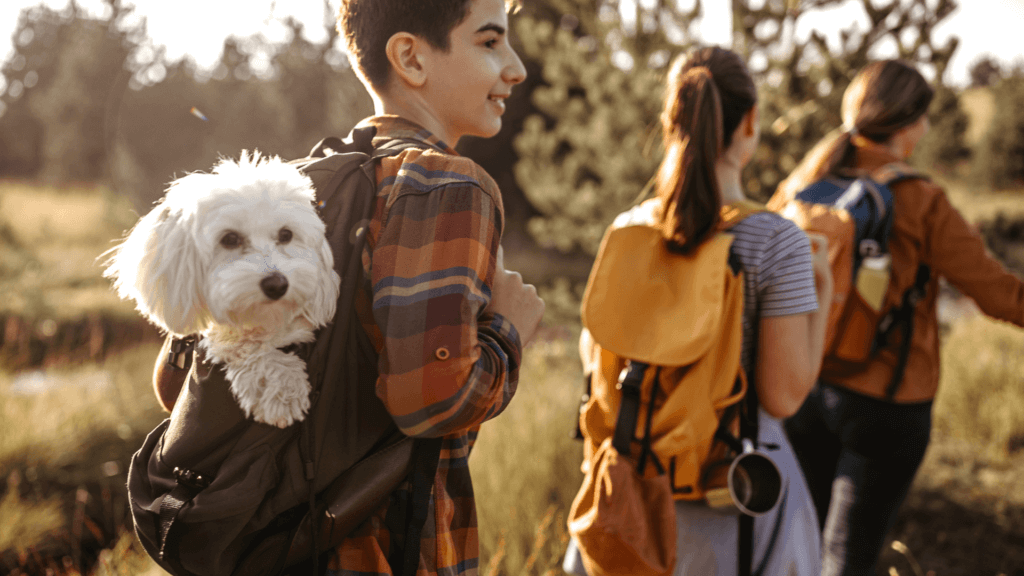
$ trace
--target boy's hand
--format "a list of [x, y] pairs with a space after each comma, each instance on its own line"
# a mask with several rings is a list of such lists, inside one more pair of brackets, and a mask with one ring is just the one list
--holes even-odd
[[831, 300], [834, 284], [831, 269], [828, 258], [828, 241], [827, 237], [821, 234], [809, 232], [807, 235], [811, 243], [812, 259], [812, 264], [819, 301], [820, 303], [827, 294], [829, 301]]
[[499, 246], [497, 254], [496, 270], [492, 288], [492, 298], [486, 310], [500, 314], [509, 320], [519, 333], [520, 339], [524, 347], [531, 341], [535, 334], [544, 313], [545, 305], [543, 301], [537, 294], [536, 288], [530, 284], [524, 284], [522, 277], [518, 272], [505, 270], [503, 259], [503, 249]]

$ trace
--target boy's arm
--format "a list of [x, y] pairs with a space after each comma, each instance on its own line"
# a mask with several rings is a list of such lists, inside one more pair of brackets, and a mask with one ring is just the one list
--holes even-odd
[[402, 431], [411, 436], [436, 437], [472, 429], [503, 410], [515, 392], [522, 349], [520, 338], [512, 324], [502, 315], [485, 310], [490, 302], [501, 231], [500, 197], [487, 193], [476, 182], [456, 182], [425, 192], [407, 192], [400, 195], [388, 209], [372, 257], [373, 313], [384, 339], [376, 391]]

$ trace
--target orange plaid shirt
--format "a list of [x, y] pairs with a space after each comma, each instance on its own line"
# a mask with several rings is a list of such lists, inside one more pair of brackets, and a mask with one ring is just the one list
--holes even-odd
[[[381, 356], [376, 391], [401, 430], [409, 436], [444, 437], [428, 514], [422, 534], [417, 575], [476, 575], [479, 564], [477, 520], [468, 458], [481, 423], [501, 413], [515, 393], [522, 346], [515, 328], [503, 316], [487, 311], [504, 217], [501, 195], [496, 183], [475, 162], [463, 157], [420, 126], [396, 116], [380, 116], [362, 121], [377, 127], [376, 145], [392, 138], [413, 138], [424, 143], [423, 149], [411, 149], [382, 160], [377, 170], [377, 201], [363, 256], [365, 287], [356, 297], [356, 311]], [[389, 529], [389, 510], [406, 508], [410, 495], [407, 481], [382, 508], [333, 551], [328, 567], [328, 575], [392, 575], [388, 560], [393, 542], [404, 538], [404, 525]]]

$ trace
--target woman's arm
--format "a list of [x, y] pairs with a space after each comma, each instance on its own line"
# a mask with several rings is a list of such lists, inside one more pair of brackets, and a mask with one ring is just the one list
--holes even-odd
[[954, 286], [975, 301], [983, 312], [992, 317], [1010, 322], [1018, 326], [1024, 326], [1024, 282], [1008, 270], [988, 252], [979, 231], [966, 220], [949, 201], [945, 193], [935, 185], [915, 182], [920, 190], [932, 192], [932, 196], [923, 214], [925, 239], [922, 259], [930, 265], [937, 274], [943, 276]]
[[812, 265], [814, 272], [818, 307], [816, 311], [804, 314], [764, 317], [760, 320], [756, 380], [759, 404], [773, 417], [786, 418], [793, 415], [798, 410], [817, 379], [822, 362], [827, 319], [833, 292], [833, 281], [827, 259], [828, 247], [826, 237], [811, 233]]

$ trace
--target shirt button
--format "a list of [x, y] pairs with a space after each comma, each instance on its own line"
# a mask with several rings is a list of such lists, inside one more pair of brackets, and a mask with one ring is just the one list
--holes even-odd
[[435, 352], [435, 357], [439, 360], [443, 361], [448, 359], [450, 356], [449, 350], [445, 347], [439, 347]]

